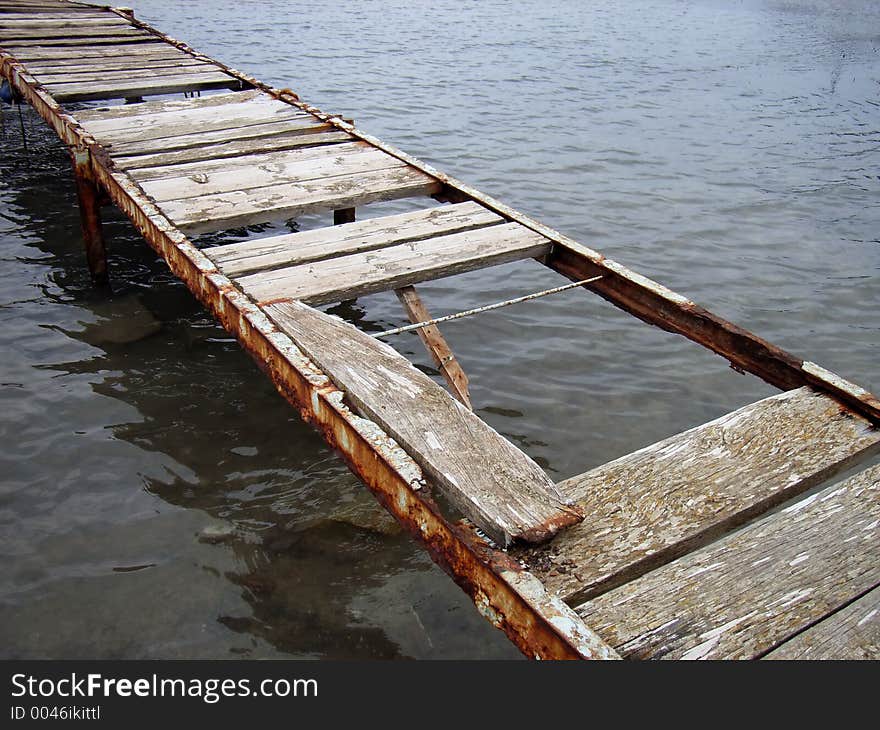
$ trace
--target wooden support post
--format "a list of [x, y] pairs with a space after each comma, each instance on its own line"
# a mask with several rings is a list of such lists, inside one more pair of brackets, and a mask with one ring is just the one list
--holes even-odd
[[348, 208], [344, 209], [339, 209], [334, 211], [334, 225], [338, 225], [348, 223], [355, 222], [355, 208]]
[[95, 180], [92, 172], [90, 154], [86, 149], [73, 149], [74, 174], [80, 211], [81, 225], [84, 246], [89, 269], [94, 284], [103, 286], [109, 283], [107, 268], [106, 250], [102, 232], [101, 205], [101, 191]]
[[[450, 348], [436, 325], [428, 325], [416, 331], [432, 358], [435, 364], [440, 370], [448, 384], [454, 397], [469, 409], [473, 410], [468, 391], [468, 378], [460, 366]], [[431, 319], [430, 314], [413, 286], [407, 286], [394, 291], [402, 304], [410, 320], [415, 323]]]

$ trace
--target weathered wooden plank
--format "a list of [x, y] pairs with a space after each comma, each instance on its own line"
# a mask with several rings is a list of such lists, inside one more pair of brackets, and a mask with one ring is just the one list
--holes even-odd
[[880, 464], [821, 491], [716, 542], [578, 607], [577, 612], [625, 657], [702, 659], [754, 658], [782, 643], [786, 638], [831, 614], [880, 582]]
[[345, 255], [363, 252], [403, 243], [480, 228], [502, 222], [502, 218], [475, 203], [468, 202], [437, 207], [296, 233], [245, 241], [211, 248], [204, 251], [226, 275], [231, 277]]
[[338, 176], [321, 180], [311, 180], [212, 196], [165, 202], [160, 208], [179, 227], [190, 232], [204, 232], [297, 216], [307, 213], [350, 207], [358, 207], [369, 203], [438, 193], [441, 189], [440, 183], [425, 174], [404, 165], [373, 172]]
[[187, 134], [117, 143], [104, 142], [104, 146], [108, 148], [114, 156], [125, 156], [142, 155], [159, 152], [166, 153], [175, 150], [205, 146], [229, 141], [263, 137], [308, 130], [315, 131], [331, 131], [333, 126], [310, 117], [295, 117], [274, 122], [247, 124], [234, 128], [225, 128], [203, 131], [197, 129]]
[[70, 60], [83, 61], [89, 59], [126, 58], [131, 59], [138, 56], [163, 56], [177, 58], [193, 58], [193, 56], [159, 40], [149, 42], [127, 43], [105, 46], [79, 47], [73, 50], [63, 47], [42, 47], [30, 46], [18, 48], [14, 51], [8, 49], [15, 57], [23, 62], [40, 61]]
[[243, 99], [239, 104], [228, 103], [218, 106], [208, 106], [157, 113], [149, 113], [128, 116], [120, 119], [95, 120], [83, 122], [83, 126], [100, 142], [119, 148], [125, 145], [183, 135], [200, 134], [213, 131], [296, 119], [314, 124], [323, 123], [316, 117], [268, 96], [264, 95], [252, 100]]
[[389, 247], [241, 277], [236, 281], [245, 292], [258, 301], [295, 299], [315, 304], [341, 300], [405, 286], [516, 260], [544, 255], [550, 250], [547, 239], [516, 224], [502, 224], [484, 228], [431, 238]]
[[121, 80], [107, 83], [68, 83], [46, 84], [45, 88], [59, 102], [81, 101], [120, 98], [181, 92], [215, 88], [228, 88], [241, 82], [220, 71], [214, 71], [198, 74], [170, 76], [153, 79], [132, 79], [128, 81]]
[[[455, 357], [453, 352], [437, 326], [432, 324], [418, 329], [417, 333], [436, 366], [446, 381], [452, 395], [470, 410], [473, 410], [468, 388], [469, 382], [468, 378]], [[413, 286], [407, 286], [395, 290], [395, 294], [401, 303], [408, 317], [413, 324], [431, 320], [431, 314]]]
[[176, 68], [185, 69], [194, 66], [213, 65], [189, 56], [180, 56], [174, 57], [160, 55], [156, 57], [150, 56], [139, 56], [134, 59], [122, 58], [69, 59], [65, 61], [54, 59], [47, 61], [27, 62], [27, 68], [36, 77], [43, 75], [66, 75], [70, 76], [94, 72], [101, 72], [152, 70], [166, 68]]
[[312, 154], [305, 159], [297, 158], [282, 160], [258, 166], [235, 166], [230, 170], [142, 182], [143, 189], [157, 202], [172, 201], [181, 201], [185, 199], [269, 187], [274, 185], [405, 166], [400, 161], [362, 142], [352, 142], [325, 148], [312, 148]]
[[831, 660], [880, 659], [880, 587], [877, 587], [842, 609], [824, 619], [814, 626], [788, 640], [762, 658], [770, 660], [803, 660], [812, 659]]
[[94, 40], [103, 42], [108, 39], [137, 39], [152, 36], [127, 24], [119, 25], [96, 25], [92, 26], [78, 25], [74, 27], [62, 27], [4, 26], [0, 23], [0, 38], [4, 44], [22, 41], [45, 41], [50, 45], [62, 40], [66, 46], [74, 41], [89, 42]]
[[112, 119], [123, 121], [131, 117], [137, 117], [168, 112], [182, 112], [200, 108], [217, 107], [229, 104], [237, 104], [260, 97], [265, 96], [264, 92], [254, 89], [238, 91], [217, 93], [190, 99], [160, 100], [148, 101], [134, 105], [125, 105], [121, 104], [104, 106], [88, 109], [78, 110], [76, 114], [77, 120], [84, 124], [89, 123], [97, 123]]
[[121, 44], [130, 45], [141, 43], [147, 44], [155, 42], [155, 36], [146, 32], [134, 30], [130, 32], [119, 33], [109, 37], [88, 37], [84, 36], [76, 37], [39, 38], [31, 39], [13, 39], [3, 42], [3, 47], [9, 49], [14, 53], [16, 49], [31, 48], [58, 48], [63, 47], [69, 49], [69, 53], [78, 53], [80, 47], [89, 48], [100, 46], [117, 45]]
[[85, 15], [65, 15], [57, 14], [53, 17], [38, 16], [21, 13], [0, 13], [0, 33], [5, 29], [66, 29], [110, 27], [120, 28], [118, 27], [131, 28], [131, 24], [118, 16], [108, 13]]
[[231, 159], [209, 159], [158, 167], [131, 170], [131, 176], [140, 182], [149, 181], [167, 181], [172, 179], [206, 175], [233, 170], [244, 172], [255, 167], [278, 164], [285, 164], [302, 160], [332, 157], [336, 148], [355, 149], [364, 149], [371, 146], [358, 140], [347, 138], [347, 144], [288, 150], [275, 150], [265, 153], [243, 154]]
[[844, 410], [832, 399], [805, 387], [756, 402], [716, 420], [667, 439], [560, 483], [560, 490], [578, 503], [591, 518], [553, 543], [521, 556], [551, 591], [573, 603], [626, 581], [670, 560], [816, 484], [880, 449], [880, 432], [861, 417]]
[[329, 127], [322, 125], [274, 135], [244, 139], [236, 139], [221, 143], [166, 152], [128, 156], [124, 155], [114, 155], [114, 160], [119, 168], [131, 172], [171, 166], [184, 163], [237, 158], [242, 155], [264, 153], [273, 150], [286, 150], [317, 145], [332, 144], [356, 139], [347, 133], [338, 131], [325, 131]]
[[164, 79], [170, 77], [178, 78], [189, 74], [221, 73], [216, 65], [205, 63], [197, 63], [185, 66], [175, 65], [166, 67], [150, 68], [137, 68], [114, 70], [95, 68], [79, 73], [72, 74], [68, 73], [38, 72], [32, 69], [33, 75], [38, 82], [48, 87], [53, 86], [71, 84], [83, 85], [92, 84], [105, 84], [118, 81], [127, 82], [139, 82], [143, 80]]
[[432, 482], [466, 516], [504, 546], [516, 541], [540, 541], [581, 518], [561, 500], [554, 486], [540, 467], [387, 345], [343, 322], [297, 302], [269, 306], [266, 311], [275, 324], [346, 393], [346, 399], [363, 415], [377, 423], [417, 461]]

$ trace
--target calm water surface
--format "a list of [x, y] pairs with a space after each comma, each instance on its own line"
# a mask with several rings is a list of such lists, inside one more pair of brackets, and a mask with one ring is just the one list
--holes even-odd
[[[658, 0], [639, 2], [247, 2], [134, 0], [137, 15], [192, 45], [326, 109], [354, 117], [360, 126], [623, 262], [798, 354], [808, 357], [873, 390], [880, 390], [880, 6], [872, 2]], [[0, 652], [6, 657], [517, 657], [502, 635], [480, 619], [458, 588], [385, 516], [344, 466], [276, 395], [265, 377], [168, 272], [118, 213], [107, 213], [113, 295], [91, 289], [80, 248], [75, 200], [65, 153], [34, 115], [26, 118], [30, 156], [23, 155], [17, 119], [6, 110], [0, 149], [0, 475]], [[685, 340], [652, 329], [580, 291], [450, 324], [444, 328], [469, 376], [478, 413], [542, 464], [553, 478], [565, 477], [774, 392]], [[537, 265], [520, 263], [424, 285], [422, 294], [438, 315], [555, 285], [561, 278]], [[403, 323], [395, 297], [377, 295], [336, 310], [369, 330]], [[394, 343], [410, 358], [433, 373], [416, 337]]]

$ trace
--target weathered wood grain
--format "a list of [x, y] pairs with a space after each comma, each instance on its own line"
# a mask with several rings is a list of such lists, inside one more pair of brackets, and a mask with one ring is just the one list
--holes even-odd
[[338, 131], [323, 131], [328, 128], [322, 125], [268, 136], [234, 140], [198, 147], [186, 148], [169, 152], [161, 152], [131, 156], [113, 155], [118, 168], [132, 172], [156, 168], [165, 168], [178, 164], [211, 160], [231, 159], [250, 154], [263, 153], [273, 150], [287, 150], [316, 145], [333, 144], [356, 139], [347, 133]]
[[254, 94], [252, 90], [197, 97], [175, 102], [165, 102], [168, 108], [162, 108], [161, 102], [146, 102], [130, 110], [128, 114], [106, 115], [102, 118], [94, 118], [85, 120], [91, 133], [100, 134], [117, 142], [141, 140], [146, 131], [170, 129], [172, 131], [159, 136], [173, 136], [182, 134], [175, 128], [182, 125], [200, 125], [183, 131], [196, 132], [202, 129], [202, 125], [216, 119], [242, 119], [246, 121], [271, 122], [275, 113], [283, 111], [301, 116], [316, 117], [263, 93]]
[[346, 323], [297, 302], [267, 306], [266, 313], [344, 392], [355, 409], [381, 426], [418, 462], [432, 483], [466, 516], [501, 544], [545, 539], [559, 529], [580, 519], [560, 498], [553, 484], [537, 464], [454, 399], [448, 393], [391, 348]]
[[241, 83], [221, 70], [196, 74], [185, 74], [149, 79], [132, 79], [128, 81], [121, 80], [107, 83], [66, 83], [46, 84], [46, 89], [58, 101], [82, 101], [162, 94], [216, 88], [226, 88]]
[[202, 62], [197, 62], [184, 66], [178, 65], [150, 68], [133, 68], [113, 70], [101, 67], [96, 67], [75, 73], [65, 72], [60, 73], [56, 70], [40, 71], [30, 68], [37, 81], [45, 85], [68, 84], [104, 83], [121, 80], [126, 81], [192, 74], [220, 71], [216, 65]]
[[358, 140], [348, 139], [346, 144], [287, 150], [276, 150], [266, 153], [244, 154], [231, 159], [218, 159], [200, 160], [161, 167], [152, 167], [132, 170], [131, 176], [140, 182], [155, 181], [169, 181], [175, 179], [214, 174], [234, 170], [244, 173], [251, 169], [278, 163], [285, 164], [302, 160], [313, 159], [317, 160], [333, 156], [338, 148], [350, 150], [371, 148], [368, 144]]
[[60, 47], [51, 47], [43, 48], [31, 46], [19, 48], [14, 53], [15, 57], [23, 62], [40, 61], [69, 60], [83, 61], [92, 58], [102, 59], [113, 58], [126, 58], [131, 59], [142, 55], [154, 57], [161, 55], [178, 58], [192, 58], [194, 57], [166, 43], [156, 40], [151, 42], [130, 43], [105, 46], [79, 47], [72, 51], [68, 48]]
[[831, 660], [880, 659], [880, 586], [801, 633], [786, 641], [762, 658], [770, 660], [803, 660], [812, 659]]
[[756, 657], [777, 646], [794, 633], [831, 614], [880, 582], [880, 464], [820, 491], [731, 535], [578, 607], [577, 612], [625, 657], [638, 658], [731, 659]]
[[103, 42], [109, 39], [124, 40], [144, 38], [147, 34], [127, 24], [117, 25], [78, 25], [71, 27], [59, 27], [13, 25], [5, 26], [0, 22], [0, 38], [4, 44], [22, 41], [43, 41], [53, 44], [63, 40], [67, 46], [71, 42], [77, 40], [84, 42], [99, 41]]
[[31, 62], [27, 64], [28, 70], [36, 77], [51, 75], [62, 76], [76, 76], [89, 73], [95, 73], [126, 71], [136, 72], [142, 70], [173, 69], [186, 69], [196, 66], [212, 65], [190, 56], [176, 57], [159, 55], [155, 57], [151, 56], [139, 56], [134, 59], [128, 59], [124, 57], [105, 59], [86, 59], [89, 63], [85, 63], [80, 59], [71, 59], [59, 62], [58, 60]]
[[149, 141], [199, 134], [221, 130], [232, 130], [258, 124], [268, 124], [293, 120], [314, 124], [322, 123], [319, 118], [266, 96], [259, 99], [240, 103], [165, 112], [153, 114], [134, 115], [119, 119], [100, 121], [95, 120], [84, 122], [83, 126], [102, 144], [111, 145], [116, 149]]
[[142, 31], [133, 30], [119, 33], [109, 37], [69, 37], [22, 39], [15, 39], [3, 42], [3, 47], [13, 50], [24, 48], [58, 48], [63, 47], [69, 49], [69, 53], [78, 53], [79, 48], [91, 48], [99, 46], [117, 45], [122, 44], [154, 43], [157, 39], [152, 34]]
[[234, 166], [227, 170], [142, 182], [141, 186], [156, 202], [177, 201], [209, 195], [217, 195], [301, 181], [400, 167], [405, 164], [361, 141], [327, 147], [311, 148], [312, 154], [304, 158], [282, 159], [257, 166]]
[[162, 152], [167, 153], [171, 151], [232, 141], [271, 136], [304, 130], [323, 131], [332, 131], [332, 125], [320, 122], [310, 116], [285, 119], [274, 122], [248, 124], [234, 128], [226, 128], [204, 131], [195, 130], [190, 133], [175, 136], [118, 143], [104, 143], [114, 156], [131, 156]]
[[555, 541], [521, 557], [550, 590], [573, 603], [610, 588], [674, 558], [771, 507], [819, 483], [880, 449], [880, 432], [862, 418], [844, 410], [833, 400], [806, 387], [759, 401], [716, 420], [633, 453], [559, 484], [561, 491], [578, 503], [590, 518]]
[[179, 227], [190, 232], [204, 232], [297, 216], [307, 213], [351, 207], [358, 207], [369, 203], [438, 193], [443, 186], [433, 178], [402, 164], [399, 166], [372, 172], [338, 176], [320, 180], [312, 180], [244, 191], [165, 202], [160, 208]]
[[202, 108], [223, 106], [229, 104], [237, 104], [265, 96], [264, 92], [254, 89], [238, 91], [217, 93], [190, 99], [161, 100], [147, 101], [134, 105], [119, 104], [88, 109], [78, 110], [76, 114], [77, 120], [85, 126], [111, 120], [118, 120], [123, 124], [126, 119], [169, 112], [183, 112]]
[[502, 224], [494, 226], [412, 242], [394, 246], [241, 277], [237, 281], [244, 291], [258, 301], [297, 299], [313, 304], [339, 301], [521, 259], [546, 255], [550, 243], [543, 237], [517, 224]]
[[246, 241], [206, 249], [205, 254], [211, 258], [226, 275], [231, 277], [345, 255], [373, 250], [407, 242], [470, 230], [502, 222], [502, 218], [475, 203], [468, 202], [437, 207], [297, 233]]

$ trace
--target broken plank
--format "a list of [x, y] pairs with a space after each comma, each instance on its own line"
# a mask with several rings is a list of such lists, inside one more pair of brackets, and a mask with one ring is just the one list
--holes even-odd
[[825, 618], [813, 626], [789, 639], [763, 657], [770, 660], [880, 660], [880, 587], [877, 587], [840, 610]]
[[160, 206], [167, 217], [179, 227], [190, 232], [205, 232], [279, 219], [325, 210], [360, 206], [369, 203], [438, 193], [442, 186], [437, 180], [400, 162], [398, 166], [373, 172], [350, 175], [340, 175], [322, 180], [312, 180], [244, 191], [166, 202]]
[[832, 485], [717, 542], [578, 607], [576, 612], [625, 657], [635, 658], [732, 659], [759, 657], [793, 635], [836, 611], [880, 583], [880, 464], [843, 481]]
[[[470, 410], [473, 410], [468, 389], [469, 381], [451, 349], [437, 326], [432, 324], [417, 329], [418, 335], [433, 361], [445, 379], [454, 397]], [[401, 303], [408, 317], [413, 324], [430, 320], [432, 316], [414, 287], [406, 286], [395, 290], [395, 294]]]
[[291, 182], [319, 179], [404, 166], [400, 161], [362, 142], [351, 142], [327, 148], [311, 148], [320, 155], [312, 153], [304, 158], [293, 158], [256, 166], [233, 166], [228, 170], [143, 182], [140, 186], [157, 202], [180, 201], [201, 196], [220, 195], [231, 192], [263, 188]]
[[258, 301], [295, 299], [314, 304], [343, 300], [517, 260], [545, 255], [550, 248], [547, 239], [517, 224], [501, 224], [495, 226], [430, 238], [389, 247], [246, 276], [235, 280], [245, 292]]
[[830, 477], [880, 449], [880, 432], [863, 418], [845, 410], [831, 398], [805, 387], [756, 402], [711, 422], [672, 437], [560, 483], [560, 490], [579, 504], [590, 517], [583, 525], [566, 533], [561, 539], [519, 558], [526, 561], [552, 592], [573, 603], [611, 588], [668, 561]]
[[223, 72], [213, 70], [213, 72], [188, 75], [184, 74], [153, 79], [133, 79], [129, 82], [121, 81], [98, 84], [47, 84], [46, 88], [57, 101], [64, 102], [109, 99], [182, 92], [214, 88], [227, 88], [234, 85], [238, 86], [241, 82]]
[[391, 348], [342, 321], [297, 302], [267, 306], [266, 313], [320, 369], [332, 379], [361, 414], [379, 424], [422, 468], [431, 482], [467, 517], [503, 546], [518, 541], [541, 541], [581, 518], [562, 501], [551, 481], [537, 464], [454, 399], [447, 392]]
[[286, 150], [318, 145], [333, 144], [356, 139], [347, 133], [340, 131], [326, 131], [330, 125], [318, 126], [260, 137], [245, 139], [235, 139], [214, 144], [177, 150], [169, 152], [158, 152], [131, 156], [125, 155], [114, 155], [114, 161], [119, 168], [131, 172], [161, 168], [166, 169], [170, 166], [192, 162], [238, 158], [240, 155], [263, 153], [274, 150]]
[[308, 130], [317, 131], [329, 131], [333, 129], [332, 125], [322, 122], [312, 116], [304, 117], [296, 116], [292, 118], [271, 122], [247, 124], [233, 128], [225, 128], [202, 131], [195, 129], [189, 133], [152, 139], [148, 139], [117, 143], [105, 142], [104, 146], [115, 156], [124, 156], [141, 155], [158, 152], [167, 153], [171, 151], [193, 147], [200, 147], [221, 142], [278, 135], [278, 134]]
[[341, 225], [208, 248], [205, 252], [227, 276], [234, 277], [255, 272], [373, 250], [397, 244], [475, 229], [503, 222], [501, 217], [475, 203], [466, 202], [360, 221]]

